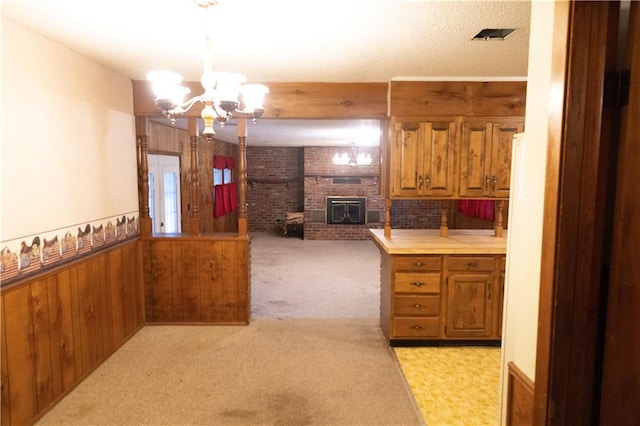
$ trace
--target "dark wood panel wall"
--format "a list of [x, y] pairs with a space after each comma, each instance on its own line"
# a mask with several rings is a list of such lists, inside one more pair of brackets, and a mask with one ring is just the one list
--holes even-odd
[[1, 296], [2, 316], [1, 321], [2, 347], [2, 425], [23, 425], [33, 423], [115, 351], [144, 324], [144, 300], [142, 280], [142, 243], [137, 239], [61, 267], [2, 290]]
[[155, 237], [144, 241], [145, 310], [147, 323], [185, 323], [248, 324], [250, 312], [249, 299], [250, 267], [249, 239], [245, 237], [230, 237], [192, 237], [170, 238]]

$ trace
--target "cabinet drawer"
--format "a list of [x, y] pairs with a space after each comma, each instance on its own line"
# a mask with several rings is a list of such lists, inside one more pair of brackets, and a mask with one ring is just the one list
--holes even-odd
[[467, 257], [458, 256], [454, 257], [449, 257], [448, 266], [448, 271], [493, 271], [494, 267], [494, 257]]
[[440, 285], [441, 277], [440, 273], [423, 273], [401, 272], [397, 272], [395, 275], [395, 292], [414, 293], [440, 293]]
[[440, 256], [396, 256], [394, 259], [394, 269], [397, 270], [422, 271], [441, 271], [442, 259]]
[[404, 318], [394, 318], [394, 328], [393, 337], [395, 338], [410, 337], [439, 337], [440, 321], [439, 317], [408, 317]]
[[429, 316], [439, 315], [440, 311], [440, 296], [395, 296], [394, 301], [394, 315]]

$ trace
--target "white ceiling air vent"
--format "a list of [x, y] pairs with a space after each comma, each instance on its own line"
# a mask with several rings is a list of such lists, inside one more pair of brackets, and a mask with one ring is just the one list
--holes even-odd
[[484, 41], [497, 40], [503, 40], [509, 35], [515, 31], [515, 29], [483, 29], [478, 33], [474, 36], [472, 40], [480, 40]]

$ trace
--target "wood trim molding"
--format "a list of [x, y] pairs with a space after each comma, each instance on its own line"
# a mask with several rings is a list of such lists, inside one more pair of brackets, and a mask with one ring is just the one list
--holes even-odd
[[600, 365], [597, 358], [603, 314], [599, 308], [601, 295], [601, 275], [605, 260], [603, 253], [604, 224], [606, 220], [606, 184], [611, 146], [608, 137], [610, 130], [602, 104], [605, 76], [611, 57], [609, 42], [615, 33], [609, 30], [615, 25], [612, 21], [619, 6], [617, 2], [572, 2], [556, 2], [555, 9], [551, 85], [556, 96], [550, 105], [549, 117], [540, 288], [534, 407], [534, 424], [592, 424], [597, 415], [597, 387]]
[[529, 426], [533, 424], [534, 388], [534, 382], [516, 366], [513, 362], [508, 362], [508, 378], [507, 399], [506, 422], [506, 426]]

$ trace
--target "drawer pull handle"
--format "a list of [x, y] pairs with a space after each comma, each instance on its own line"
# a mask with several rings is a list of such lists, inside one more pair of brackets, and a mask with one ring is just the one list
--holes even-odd
[[419, 309], [423, 306], [422, 305], [415, 303], [417, 304], [415, 304], [409, 306], [415, 308]]
[[477, 263], [475, 262], [468, 262], [467, 265], [469, 267], [476, 267], [477, 265]]
[[421, 267], [425, 265], [423, 262], [417, 261], [419, 262], [414, 262], [414, 266]]
[[418, 287], [424, 286], [426, 284], [423, 282], [412, 282], [411, 285]]
[[416, 325], [411, 326], [410, 328], [416, 330], [421, 330], [424, 328], [421, 326], [416, 324]]

